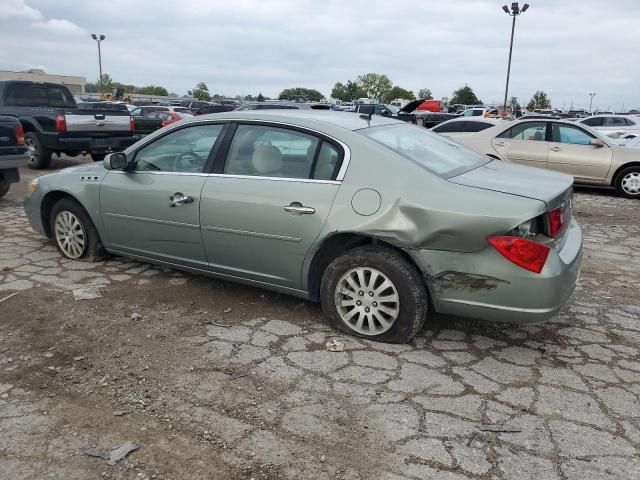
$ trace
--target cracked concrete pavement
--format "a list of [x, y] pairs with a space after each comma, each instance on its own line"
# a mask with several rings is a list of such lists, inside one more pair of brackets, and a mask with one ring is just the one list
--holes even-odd
[[[328, 328], [317, 305], [282, 295], [115, 258], [96, 264], [63, 260], [50, 243], [30, 231], [20, 204], [26, 180], [0, 204], [0, 298], [15, 291], [21, 293], [0, 305], [0, 479], [186, 479], [474, 479], [640, 479], [640, 255], [638, 203], [596, 191], [578, 190], [575, 212], [586, 236], [581, 283], [570, 306], [552, 322], [523, 327], [435, 315], [410, 345], [389, 345], [347, 337]], [[83, 447], [111, 448], [130, 439], [142, 446], [116, 467], [80, 454]], [[71, 290], [89, 285], [101, 289], [102, 298], [75, 302]], [[481, 432], [479, 425], [511, 426], [513, 432]], [[344, 344], [344, 351], [328, 352], [324, 344], [333, 338]]]

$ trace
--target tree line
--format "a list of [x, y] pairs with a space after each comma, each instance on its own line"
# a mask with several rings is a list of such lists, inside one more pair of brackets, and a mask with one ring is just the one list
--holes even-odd
[[[416, 97], [413, 91], [394, 84], [387, 75], [372, 73], [357, 76], [355, 80], [348, 80], [344, 83], [337, 81], [332, 89], [330, 97], [344, 102], [353, 101], [359, 98], [368, 98], [377, 99], [384, 103], [389, 103], [396, 99], [414, 100], [421, 99], [429, 100], [434, 98], [430, 89], [426, 88], [419, 89]], [[174, 93], [169, 93], [165, 87], [154, 85], [139, 87], [114, 81], [109, 74], [105, 73], [102, 77], [102, 92], [110, 92], [115, 88], [123, 88], [125, 93], [133, 93], [164, 96], [179, 96]], [[301, 87], [292, 87], [283, 89], [277, 97], [281, 100], [301, 100], [315, 102], [320, 101], [326, 97], [318, 90]], [[441, 98], [444, 104], [478, 105], [483, 103], [469, 85], [464, 85], [453, 92], [450, 98], [446, 97]], [[194, 88], [188, 91], [188, 95], [202, 101], [214, 101], [230, 97], [219, 94], [211, 94], [206, 82], [198, 82]], [[527, 110], [551, 108], [551, 100], [544, 91], [537, 91], [526, 105]], [[250, 94], [242, 96], [237, 94], [234, 99], [245, 101], [264, 101], [272, 99], [260, 93], [255, 96]], [[99, 92], [100, 86], [100, 78], [94, 83], [87, 83], [85, 92], [92, 93]], [[517, 97], [510, 97], [508, 104], [515, 109], [522, 108]]]

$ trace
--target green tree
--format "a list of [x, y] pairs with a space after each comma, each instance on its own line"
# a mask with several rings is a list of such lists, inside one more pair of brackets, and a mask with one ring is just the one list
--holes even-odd
[[424, 89], [420, 89], [418, 94], [418, 98], [422, 99], [429, 100], [433, 99], [433, 96], [431, 90], [427, 88], [422, 88]]
[[318, 91], [314, 89], [310, 89], [299, 87], [295, 87], [293, 88], [286, 88], [279, 94], [278, 99], [290, 99], [302, 96], [306, 101], [318, 102], [325, 97]]
[[474, 105], [482, 104], [481, 100], [477, 98], [472, 88], [466, 85], [454, 91], [449, 103], [453, 104]]
[[401, 99], [414, 100], [415, 96], [413, 92], [398, 86], [393, 86], [386, 95], [383, 100], [385, 103], [389, 103], [395, 99]]
[[346, 88], [347, 93], [346, 97], [346, 101], [352, 101], [358, 98], [366, 97], [367, 93], [362, 89], [358, 83], [354, 81], [348, 80], [345, 88]]
[[368, 73], [367, 74], [361, 75], [357, 77], [356, 82], [360, 88], [364, 91], [367, 97], [379, 100], [383, 100], [392, 88], [392, 82], [385, 74]]
[[535, 109], [546, 109], [551, 108], [551, 102], [547, 94], [543, 91], [537, 91], [528, 103], [526, 107], [527, 110], [532, 111]]
[[331, 92], [331, 98], [337, 99], [342, 101], [346, 101], [350, 100], [348, 97], [348, 93], [349, 93], [346, 86], [340, 82], [336, 82]]
[[519, 105], [518, 97], [512, 96], [509, 100], [508, 105], [511, 105], [514, 109], [519, 108], [520, 108], [520, 103]]
[[244, 100], [245, 101], [254, 101], [254, 97], [250, 94], [246, 94], [248, 95], [245, 95]]
[[264, 102], [265, 100], [265, 99], [261, 92], [260, 92], [257, 97], [257, 101], [260, 102]]
[[164, 96], [168, 96], [169, 94], [166, 88], [159, 86], [153, 85], [149, 85], [135, 89], [135, 93], [150, 95]]
[[201, 101], [209, 101], [211, 98], [207, 85], [203, 82], [199, 82], [193, 90], [189, 92], [189, 96], [190, 95]]

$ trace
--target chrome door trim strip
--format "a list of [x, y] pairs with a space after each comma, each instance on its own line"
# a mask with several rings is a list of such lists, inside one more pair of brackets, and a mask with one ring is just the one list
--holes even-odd
[[124, 174], [129, 175], [133, 174], [166, 175], [191, 176], [200, 177], [219, 177], [241, 179], [254, 179], [259, 180], [282, 181], [290, 182], [311, 183], [327, 184], [336, 185], [340, 185], [342, 182], [335, 180], [329, 180], [307, 179], [299, 178], [277, 177], [254, 176], [248, 175], [203, 173], [177, 172], [140, 171], [128, 171], [112, 170], [108, 173]]
[[141, 217], [126, 215], [113, 213], [104, 213], [104, 215], [110, 217], [130, 220], [147, 222], [149, 223], [162, 224], [171, 226], [175, 226], [184, 227], [197, 230], [201, 227], [197, 225], [179, 222], [149, 218], [145, 218]]
[[218, 227], [206, 226], [202, 226], [202, 230], [210, 231], [248, 236], [278, 240], [279, 240], [297, 243], [303, 239], [297, 237], [293, 237], [271, 234], [256, 232], [240, 230]]

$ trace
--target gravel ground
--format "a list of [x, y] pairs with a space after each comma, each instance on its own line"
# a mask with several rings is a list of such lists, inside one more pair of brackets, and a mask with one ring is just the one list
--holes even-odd
[[[618, 198], [604, 191], [580, 190], [576, 195], [576, 214], [586, 237], [581, 283], [569, 308], [551, 323], [523, 327], [440, 316], [429, 319], [426, 327], [410, 345], [389, 345], [353, 339], [336, 333], [324, 321], [318, 305], [282, 295], [118, 258], [95, 264], [62, 260], [52, 244], [30, 230], [21, 206], [29, 179], [41, 173], [25, 171], [23, 182], [0, 201], [0, 297], [20, 292], [0, 305], [0, 479], [389, 479], [549, 479], [640, 479], [640, 255], [638, 202]], [[128, 441], [141, 446], [116, 465], [82, 454], [87, 446], [110, 450]], [[99, 299], [75, 300], [72, 290], [89, 286], [101, 293]], [[345, 351], [327, 352], [326, 341], [341, 341]], [[482, 431], [479, 426], [499, 424], [501, 432]], [[55, 168], [83, 161], [54, 161]]]

